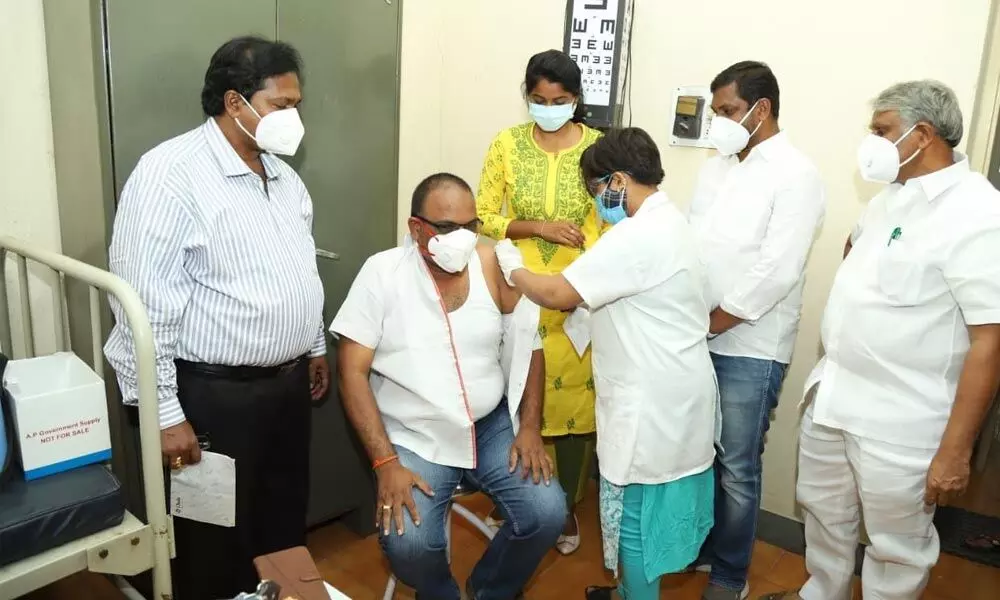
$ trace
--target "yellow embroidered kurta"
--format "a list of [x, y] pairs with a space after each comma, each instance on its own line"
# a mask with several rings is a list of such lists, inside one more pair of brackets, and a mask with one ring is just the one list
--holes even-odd
[[[600, 234], [593, 201], [581, 178], [579, 163], [582, 152], [599, 138], [600, 132], [584, 126], [582, 139], [573, 147], [557, 153], [544, 152], [532, 136], [533, 122], [516, 126], [501, 132], [490, 146], [481, 177], [477, 200], [478, 214], [483, 223], [482, 232], [494, 239], [503, 239], [512, 220], [547, 221], [570, 221], [579, 226], [585, 237], [585, 248], [592, 247]], [[595, 394], [589, 347], [581, 359], [561, 327], [568, 313], [543, 309], [538, 330], [543, 340], [546, 369], [546, 394], [543, 409], [542, 435], [549, 436], [591, 433], [595, 431]], [[584, 250], [551, 243], [539, 237], [513, 241], [522, 253], [526, 267], [537, 273], [558, 274], [581, 254]]]

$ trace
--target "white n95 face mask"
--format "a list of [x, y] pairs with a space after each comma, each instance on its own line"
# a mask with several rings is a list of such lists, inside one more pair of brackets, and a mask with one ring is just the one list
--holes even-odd
[[752, 133], [745, 128], [743, 124], [759, 103], [755, 103], [739, 122], [717, 115], [712, 119], [708, 135], [710, 141], [723, 156], [731, 156], [745, 149], [751, 138], [759, 129], [763, 122], [759, 123]]
[[899, 175], [900, 168], [910, 162], [920, 154], [920, 148], [902, 163], [900, 159], [898, 145], [915, 129], [916, 123], [895, 142], [870, 133], [861, 143], [857, 155], [858, 166], [863, 179], [870, 182], [888, 184], [895, 182]]
[[460, 229], [446, 234], [437, 234], [428, 241], [428, 251], [436, 264], [443, 270], [449, 273], [458, 273], [466, 268], [476, 247], [478, 240], [478, 235], [466, 229]]
[[261, 150], [282, 155], [291, 156], [295, 154], [304, 136], [305, 130], [299, 114], [296, 108], [287, 108], [275, 110], [262, 117], [246, 99], [241, 97], [244, 102], [259, 119], [256, 130], [256, 135], [251, 134], [237, 119], [237, 123], [242, 130], [255, 141]]

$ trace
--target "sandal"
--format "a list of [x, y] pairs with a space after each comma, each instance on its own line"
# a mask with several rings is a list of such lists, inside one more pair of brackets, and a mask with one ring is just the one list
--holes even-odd
[[767, 594], [758, 598], [758, 600], [801, 600], [801, 598], [797, 592], [791, 591], [784, 591], [775, 593]]
[[972, 537], [964, 540], [963, 545], [967, 548], [980, 551], [991, 552], [1000, 551], [1000, 537], [983, 534], [978, 536]]
[[561, 554], [565, 556], [573, 553], [579, 548], [581, 541], [578, 520], [574, 514], [574, 521], [576, 525], [577, 533], [574, 535], [567, 535], [561, 534], [558, 538], [556, 544], [556, 550]]

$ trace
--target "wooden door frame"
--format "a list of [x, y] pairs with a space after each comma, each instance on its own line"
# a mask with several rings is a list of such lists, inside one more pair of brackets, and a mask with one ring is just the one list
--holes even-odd
[[[980, 72], [968, 137], [967, 150], [971, 168], [979, 172], [987, 175], [992, 161], [998, 126], [1000, 126], [1000, 0], [991, 0], [987, 28], [982, 52]], [[1000, 401], [995, 401], [981, 433], [977, 446], [975, 465], [977, 471], [984, 469], [986, 460], [996, 439], [998, 424], [1000, 424]]]
[[971, 167], [975, 170], [986, 174], [991, 163], [995, 136], [1000, 118], [1000, 54], [1000, 0], [991, 0], [990, 10], [982, 53], [980, 73], [968, 136], [967, 151]]

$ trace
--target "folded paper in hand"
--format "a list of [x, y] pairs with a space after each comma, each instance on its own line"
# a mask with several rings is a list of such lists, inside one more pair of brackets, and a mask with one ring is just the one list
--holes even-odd
[[202, 452], [201, 460], [198, 464], [186, 466], [171, 472], [170, 493], [170, 508], [173, 516], [226, 527], [235, 527], [236, 472], [234, 458], [211, 452]]
[[571, 342], [578, 355], [582, 358], [591, 341], [590, 324], [590, 314], [588, 310], [579, 306], [564, 320], [563, 327], [565, 333]]

